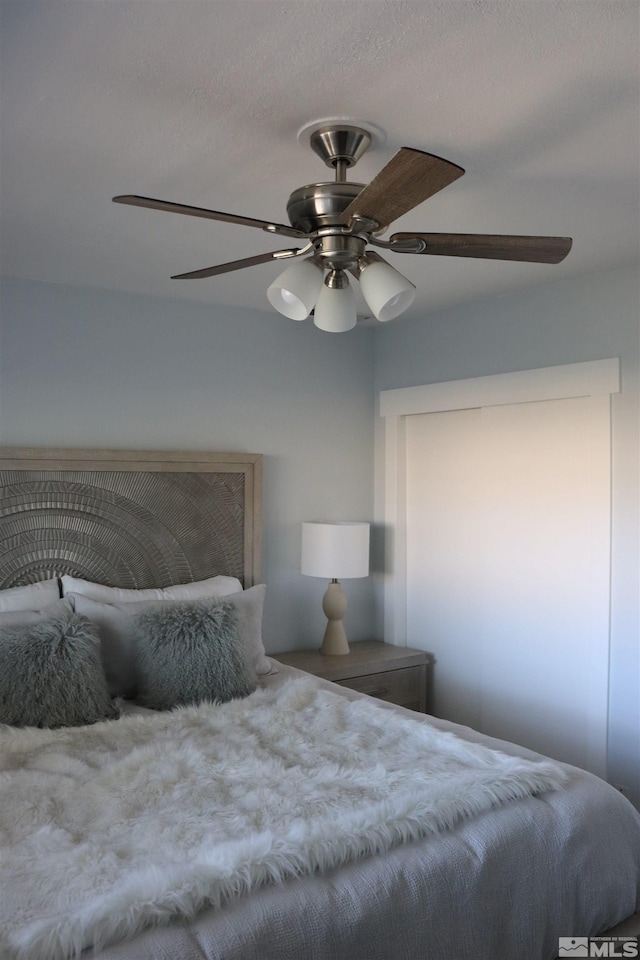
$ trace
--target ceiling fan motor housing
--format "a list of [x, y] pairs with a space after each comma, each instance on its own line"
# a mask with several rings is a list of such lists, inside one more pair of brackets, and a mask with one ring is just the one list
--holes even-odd
[[310, 235], [322, 227], [332, 227], [344, 229], [342, 214], [361, 191], [364, 185], [359, 183], [330, 181], [311, 184], [300, 187], [291, 194], [287, 203], [287, 213], [291, 224], [294, 228]]
[[299, 188], [292, 193], [287, 204], [287, 211], [291, 225], [296, 229], [310, 235], [315, 248], [315, 256], [327, 267], [333, 269], [346, 269], [354, 264], [365, 252], [366, 242], [362, 236], [352, 233], [343, 221], [342, 214], [363, 189], [363, 184], [331, 181], [311, 184]]

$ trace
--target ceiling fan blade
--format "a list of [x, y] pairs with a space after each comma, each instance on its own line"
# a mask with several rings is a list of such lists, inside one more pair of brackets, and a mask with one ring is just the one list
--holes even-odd
[[270, 233], [299, 238], [305, 237], [306, 234], [287, 225], [222, 212], [134, 195], [120, 195], [112, 198], [113, 202], [159, 210], [197, 217], [250, 226], [262, 229]]
[[373, 221], [383, 228], [463, 175], [465, 171], [457, 165], [436, 156], [411, 148], [403, 147], [345, 209], [342, 222], [348, 223], [356, 216]]
[[286, 259], [298, 256], [303, 248], [295, 248], [288, 250], [280, 250], [271, 252], [221, 264], [207, 268], [172, 276], [171, 279], [188, 279], [205, 278], [241, 269], [273, 260]]
[[[568, 254], [572, 246], [572, 239], [563, 237], [513, 236], [465, 234], [427, 233], [396, 233], [391, 236], [389, 242], [396, 252], [410, 252], [431, 255], [507, 260], [556, 264], [562, 261]], [[421, 241], [425, 245], [421, 248], [410, 248], [412, 240]]]

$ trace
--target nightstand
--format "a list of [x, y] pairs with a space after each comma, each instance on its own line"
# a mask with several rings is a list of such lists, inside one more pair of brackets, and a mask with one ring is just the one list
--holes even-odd
[[326, 656], [315, 650], [305, 650], [269, 655], [280, 662], [377, 698], [423, 713], [428, 712], [433, 656], [425, 652], [372, 640], [351, 642], [349, 654], [339, 656]]

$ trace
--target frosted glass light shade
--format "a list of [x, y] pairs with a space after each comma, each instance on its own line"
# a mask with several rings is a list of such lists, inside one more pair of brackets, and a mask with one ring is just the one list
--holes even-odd
[[388, 321], [398, 316], [412, 304], [415, 297], [416, 286], [389, 264], [381, 260], [377, 260], [364, 266], [359, 278], [363, 296], [375, 317], [382, 322]]
[[328, 332], [344, 332], [354, 327], [357, 321], [357, 313], [354, 293], [349, 284], [343, 288], [329, 288], [324, 284], [318, 297], [314, 312], [314, 324], [319, 328]]
[[310, 260], [303, 260], [289, 266], [267, 289], [267, 296], [271, 304], [278, 312], [291, 319], [302, 321], [308, 316], [317, 301], [323, 282], [323, 270]]
[[302, 545], [301, 572], [305, 575], [333, 579], [343, 579], [365, 577], [369, 575], [369, 547], [370, 523], [360, 522], [328, 523], [322, 522], [302, 522]]

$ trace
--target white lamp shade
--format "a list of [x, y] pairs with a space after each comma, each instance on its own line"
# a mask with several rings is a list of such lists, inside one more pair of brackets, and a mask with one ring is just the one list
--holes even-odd
[[363, 295], [368, 305], [377, 319], [382, 322], [388, 321], [398, 316], [411, 305], [415, 297], [415, 286], [389, 264], [383, 261], [376, 261], [365, 266], [360, 275], [360, 283]]
[[370, 523], [359, 522], [329, 523], [325, 522], [302, 522], [302, 547], [301, 572], [305, 575], [333, 579], [343, 579], [365, 577], [369, 575], [369, 547]]
[[323, 270], [310, 260], [303, 260], [289, 266], [267, 289], [267, 296], [271, 304], [278, 312], [291, 319], [302, 321], [309, 315], [317, 300], [323, 283]]
[[329, 288], [324, 284], [318, 297], [314, 312], [314, 323], [319, 329], [329, 332], [344, 332], [354, 327], [357, 321], [357, 313], [354, 293], [350, 285], [343, 288]]

